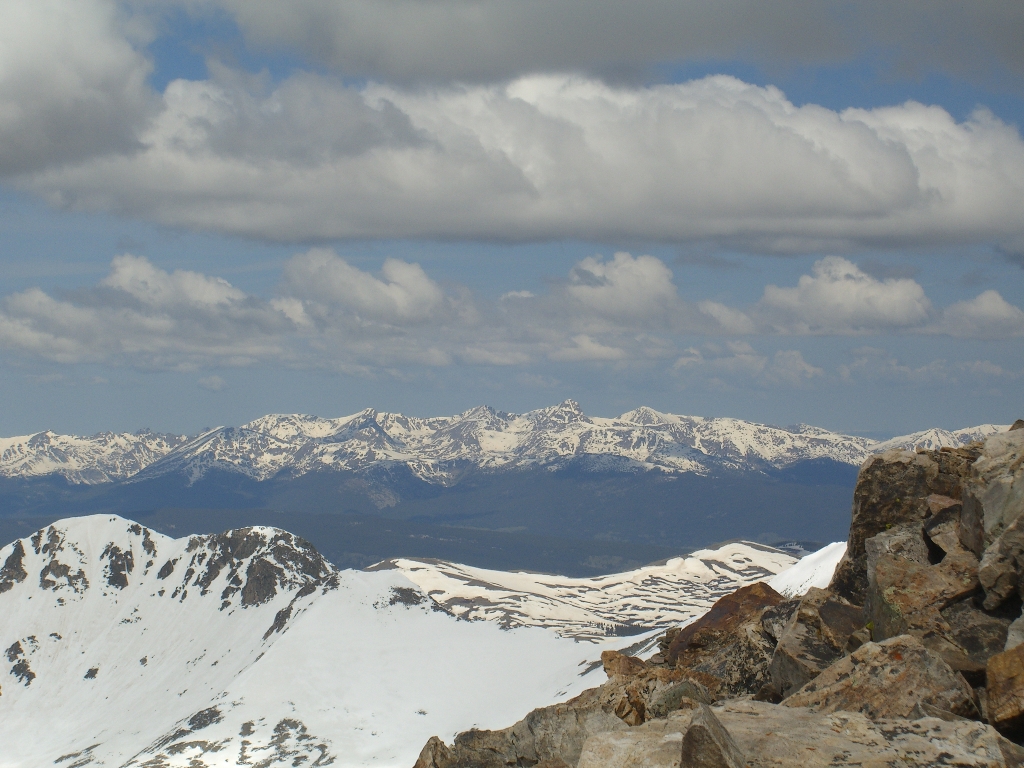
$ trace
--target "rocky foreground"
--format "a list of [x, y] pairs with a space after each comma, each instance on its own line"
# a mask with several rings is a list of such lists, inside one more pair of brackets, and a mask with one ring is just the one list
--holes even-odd
[[1024, 420], [1008, 431], [959, 449], [889, 451], [866, 460], [859, 473], [847, 552], [828, 587], [788, 600], [763, 583], [746, 586], [719, 600], [705, 616], [688, 626], [667, 631], [649, 662], [607, 650], [602, 657], [608, 681], [562, 704], [536, 709], [509, 729], [460, 733], [450, 747], [434, 736], [426, 743], [414, 768], [497, 768], [507, 766], [614, 768], [781, 766], [1024, 766], [1024, 514]]

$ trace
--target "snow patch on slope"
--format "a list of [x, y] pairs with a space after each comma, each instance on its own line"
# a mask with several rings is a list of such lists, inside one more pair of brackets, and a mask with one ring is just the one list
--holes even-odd
[[674, 558], [661, 565], [654, 565], [623, 573], [589, 578], [577, 578], [522, 572], [503, 572], [432, 560], [394, 559], [373, 568], [398, 570], [442, 607], [460, 618], [492, 620], [506, 627], [534, 626], [553, 629], [562, 636], [593, 641], [609, 636], [639, 634], [658, 627], [686, 624], [703, 614], [716, 600], [740, 587], [784, 571], [797, 563], [796, 559], [780, 551], [747, 542], [733, 542], [716, 549], [699, 550], [686, 557]]
[[813, 587], [824, 589], [828, 587], [836, 568], [846, 551], [847, 542], [835, 542], [824, 547], [816, 552], [807, 555], [790, 568], [781, 572], [767, 580], [768, 585], [784, 596], [791, 597], [802, 595]]

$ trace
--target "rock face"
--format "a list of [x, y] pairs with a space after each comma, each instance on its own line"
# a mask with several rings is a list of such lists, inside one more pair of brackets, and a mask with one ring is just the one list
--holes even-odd
[[923, 522], [930, 512], [926, 499], [932, 495], [941, 495], [959, 501], [971, 466], [981, 451], [976, 447], [920, 452], [893, 450], [870, 458], [862, 465], [854, 494], [852, 519], [846, 554], [837, 569], [829, 590], [855, 604], [863, 604], [867, 587], [866, 541], [891, 528], [908, 523]]
[[1020, 516], [1024, 503], [1024, 428], [991, 436], [985, 443], [980, 456], [974, 463], [963, 495], [964, 505], [961, 527], [961, 538], [965, 545], [979, 556]]
[[783, 698], [813, 679], [843, 655], [851, 635], [863, 626], [862, 610], [822, 589], [812, 588], [800, 601], [797, 608], [786, 625], [772, 656], [769, 668], [773, 693]]
[[862, 713], [872, 719], [887, 718], [909, 718], [917, 705], [923, 704], [964, 717], [977, 717], [979, 713], [975, 705], [973, 692], [962, 676], [955, 672], [936, 654], [928, 650], [915, 637], [904, 635], [878, 643], [869, 643], [829, 667], [784, 702], [786, 706], [806, 707], [819, 712], [853, 711]]

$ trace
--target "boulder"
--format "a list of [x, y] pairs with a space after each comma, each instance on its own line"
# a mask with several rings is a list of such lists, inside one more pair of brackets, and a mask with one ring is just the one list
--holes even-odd
[[1008, 617], [988, 613], [980, 609], [971, 598], [942, 609], [941, 616], [948, 625], [950, 637], [964, 650], [972, 661], [981, 666], [985, 666], [990, 657], [1005, 650], [1011, 621]]
[[839, 765], [884, 766], [983, 766], [1000, 767], [1016, 765], [1017, 748], [1002, 738], [992, 727], [980, 722], [965, 720], [951, 722], [938, 718], [871, 720], [861, 713], [840, 711], [832, 713], [813, 712], [806, 708], [779, 706], [753, 701], [737, 701], [715, 708], [715, 714], [747, 757], [752, 768], [824, 768]]
[[956, 500], [961, 498], [963, 484], [980, 449], [966, 448], [917, 452], [894, 450], [870, 457], [861, 467], [854, 493], [852, 516], [847, 551], [837, 568], [829, 590], [854, 604], [863, 604], [867, 587], [867, 578], [865, 541], [883, 532], [904, 524], [923, 522], [931, 513], [927, 500], [929, 496], [940, 495]]
[[434, 736], [429, 740], [419, 755], [415, 768], [506, 768], [510, 765], [555, 766], [576, 766], [585, 740], [594, 733], [625, 730], [629, 727], [613, 713], [610, 699], [616, 698], [615, 683], [588, 690], [568, 702], [534, 710], [513, 726], [500, 730], [473, 730], [458, 734], [450, 748]]
[[876, 643], [867, 643], [852, 654], [837, 661], [783, 702], [784, 706], [803, 707], [820, 712], [853, 711], [862, 713], [871, 719], [892, 718], [908, 718], [919, 703], [963, 717], [978, 717], [973, 691], [966, 681], [937, 655], [926, 648], [915, 637], [904, 635]]
[[661, 666], [649, 665], [641, 659], [624, 655], [615, 651], [604, 651], [601, 658], [609, 681], [602, 688], [605, 692], [604, 697], [613, 713], [629, 726], [638, 725], [654, 717], [663, 717], [670, 711], [679, 707], [684, 698], [710, 704], [715, 699], [711, 690], [719, 689], [720, 681], [706, 674], [684, 668], [670, 669]]
[[988, 660], [986, 693], [987, 701], [986, 712], [988, 720], [1000, 730], [1018, 737], [1024, 732], [1024, 645], [1017, 645], [1011, 649], [993, 656]]
[[707, 614], [676, 633], [664, 655], [667, 662], [676, 668], [706, 676], [698, 678], [716, 699], [760, 691], [769, 680], [768, 666], [774, 651], [775, 639], [765, 632], [761, 619], [766, 609], [774, 608], [786, 602], [782, 596], [762, 581], [741, 588], [717, 601]]
[[682, 741], [680, 767], [685, 768], [746, 768], [747, 764], [746, 758], [731, 736], [715, 716], [710, 707], [702, 703], [693, 713]]
[[[923, 717], [914, 720], [892, 719], [873, 721], [858, 712], [820, 713], [805, 708], [785, 707], [749, 700], [738, 700], [711, 708], [714, 717], [752, 768], [832, 768], [837, 765], [930, 767], [937, 766], [971, 766], [975, 768], [1018, 768], [1021, 750], [1000, 736], [991, 726], [970, 720]], [[595, 734], [584, 745], [577, 768], [675, 768], [682, 765], [682, 744], [698, 714], [696, 708], [623, 731]]]
[[1024, 512], [1024, 429], [991, 435], [985, 442], [978, 459], [973, 465], [963, 491], [963, 509], [960, 532], [962, 542], [979, 556]]
[[640, 726], [623, 730], [598, 733], [589, 737], [583, 746], [577, 768], [680, 768], [683, 736], [693, 714], [689, 711], [679, 711], [666, 718], [652, 721]]
[[933, 564], [926, 555], [922, 529], [917, 525], [905, 525], [874, 537], [866, 542], [868, 586], [865, 596], [864, 615], [871, 630], [872, 639], [878, 641], [904, 634], [916, 635], [929, 648], [938, 653], [955, 669], [971, 675], [980, 683], [984, 674], [984, 661], [972, 661], [970, 654], [960, 643], [942, 611], [973, 596], [978, 589], [978, 563], [972, 552], [962, 548], [954, 549]]
[[931, 515], [924, 522], [924, 538], [928, 546], [929, 560], [934, 563], [941, 562], [945, 555], [963, 550], [959, 532], [962, 503], [948, 497], [937, 495], [931, 495], [926, 500]]
[[816, 676], [844, 654], [851, 635], [864, 625], [862, 610], [820, 588], [811, 588], [799, 602], [775, 648], [769, 667], [771, 687], [775, 694], [784, 698]]

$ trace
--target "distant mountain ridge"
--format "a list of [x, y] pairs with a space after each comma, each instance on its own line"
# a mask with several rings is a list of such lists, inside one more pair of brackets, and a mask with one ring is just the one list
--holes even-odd
[[1009, 427], [989, 424], [953, 431], [931, 429], [881, 442], [804, 425], [782, 428], [729, 418], [709, 418], [666, 414], [644, 406], [612, 418], [586, 416], [575, 401], [567, 400], [557, 405], [521, 414], [504, 413], [482, 405], [451, 417], [418, 418], [368, 409], [352, 415], [333, 419], [298, 414], [265, 416], [239, 427], [218, 427], [195, 437], [150, 433], [101, 433], [92, 437], [62, 436], [49, 431], [26, 437], [0, 438], [0, 476], [14, 478], [63, 477], [68, 483], [83, 485], [150, 480], [170, 475], [185, 477], [189, 486], [214, 470], [259, 482], [280, 476], [297, 477], [326, 470], [357, 472], [374, 468], [401, 468], [428, 484], [447, 487], [471, 470], [495, 471], [559, 466], [578, 461], [594, 471], [639, 472], [658, 470], [665, 473], [707, 475], [718, 470], [771, 470], [818, 459], [858, 466], [869, 454], [892, 448], [960, 446]]

